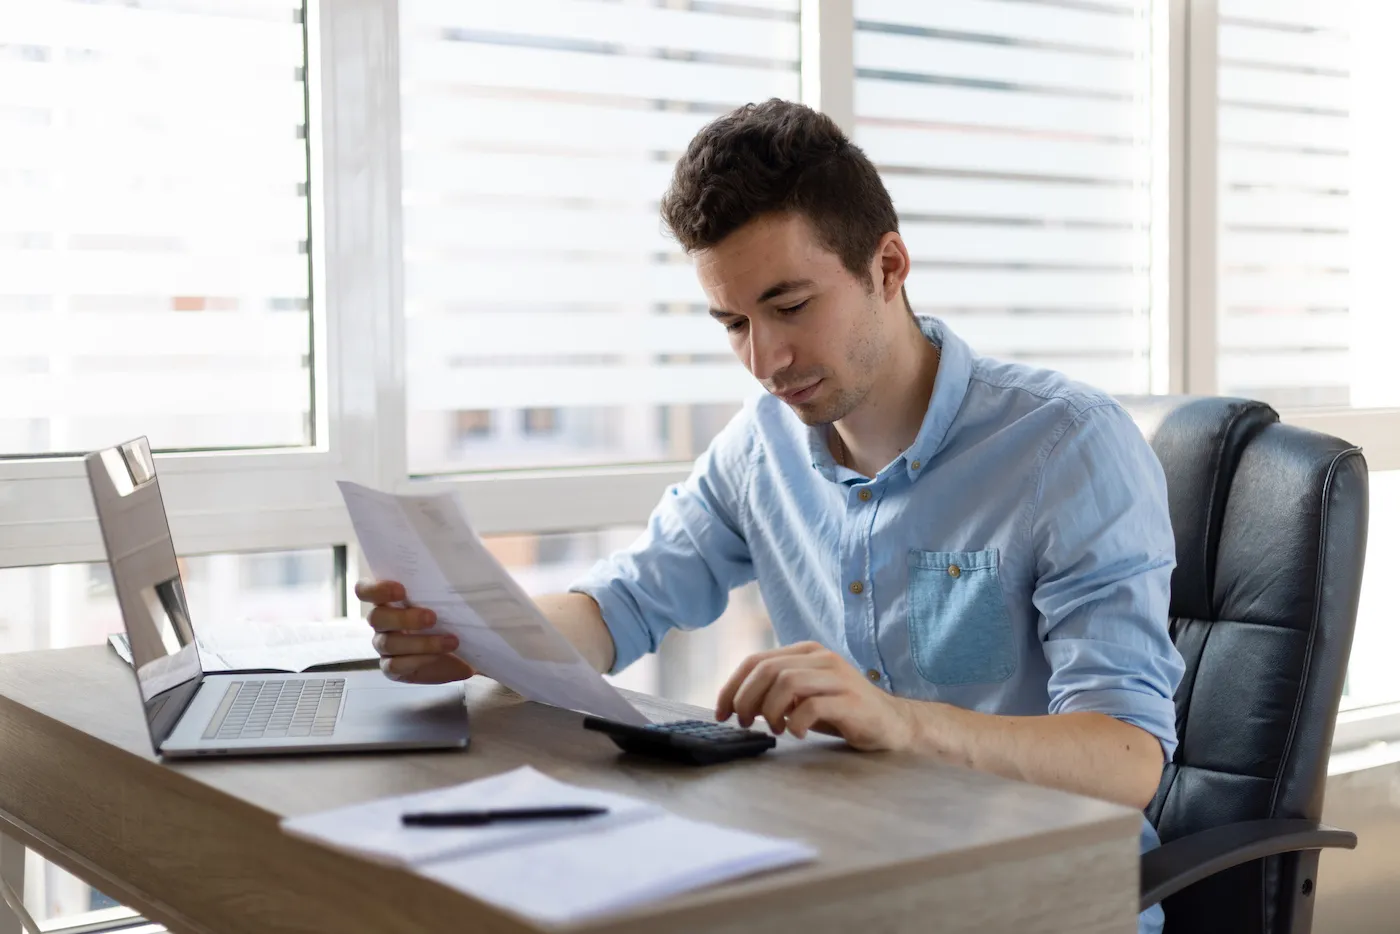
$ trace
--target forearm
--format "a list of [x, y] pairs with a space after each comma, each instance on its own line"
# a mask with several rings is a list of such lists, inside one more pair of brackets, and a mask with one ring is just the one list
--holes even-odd
[[984, 714], [939, 703], [903, 700], [911, 726], [910, 750], [935, 756], [945, 761], [1002, 776], [1118, 802], [1142, 809], [1149, 803], [1159, 783], [1163, 764], [1160, 742], [1146, 731], [1104, 714], [1086, 712], [1019, 717]]
[[580, 593], [563, 593], [534, 598], [536, 604], [555, 627], [598, 672], [611, 671], [615, 657], [615, 646], [597, 603], [588, 595]]

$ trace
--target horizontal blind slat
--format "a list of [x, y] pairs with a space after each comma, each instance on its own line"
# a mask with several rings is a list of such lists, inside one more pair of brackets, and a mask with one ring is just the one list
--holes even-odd
[[972, 174], [999, 173], [1091, 179], [1099, 181], [1132, 182], [1139, 169], [1136, 159], [1137, 147], [1130, 143], [1103, 141], [1067, 141], [1040, 137], [1029, 139], [1012, 131], [969, 132], [965, 130], [916, 128], [894, 122], [878, 123], [863, 116], [857, 118], [855, 141], [877, 165], [934, 169]]
[[1348, 146], [1350, 131], [1349, 121], [1342, 116], [1302, 113], [1286, 113], [1221, 102], [1218, 113], [1219, 124], [1218, 135], [1222, 145], [1245, 145], [1345, 151]]
[[1349, 266], [1351, 253], [1351, 239], [1343, 234], [1325, 233], [1268, 232], [1227, 230], [1220, 243], [1220, 262], [1226, 266], [1242, 265], [1281, 268], [1320, 268], [1345, 269]]
[[893, 72], [937, 78], [987, 82], [1002, 85], [1064, 88], [1117, 96], [1133, 83], [1136, 66], [1132, 59], [959, 40], [858, 31], [855, 38], [854, 56], [857, 72]]
[[449, 82], [487, 88], [566, 92], [570, 94], [614, 95], [623, 98], [695, 102], [729, 108], [771, 96], [796, 98], [798, 90], [798, 72], [794, 69], [767, 68], [503, 46], [483, 43], [430, 42], [422, 44], [402, 63], [405, 77], [415, 82]]
[[905, 120], [930, 124], [950, 124], [1020, 130], [1029, 136], [1031, 132], [1074, 134], [1092, 139], [1133, 139], [1140, 130], [1138, 112], [1130, 101], [1098, 100], [1061, 95], [944, 86], [858, 77], [855, 83], [855, 106], [857, 115]]
[[[1300, 27], [1338, 31], [1345, 31], [1349, 25], [1355, 0], [1219, 0], [1220, 16], [1260, 23], [1267, 23], [1295, 29]], [[1376, 0], [1360, 0], [1364, 3]]]
[[1009, 4], [1003, 0], [856, 0], [854, 10], [857, 23], [891, 23], [899, 26], [1001, 37], [1032, 42], [1055, 43], [1131, 53], [1138, 38], [1138, 27], [1134, 16], [1118, 11], [1083, 10], [1030, 3]]
[[1218, 52], [1222, 64], [1251, 63], [1292, 71], [1317, 70], [1346, 74], [1349, 69], [1349, 44], [1344, 38], [1334, 35], [1261, 28], [1224, 21], [1219, 27]]
[[1223, 65], [1218, 72], [1218, 95], [1223, 102], [1258, 104], [1281, 108], [1294, 113], [1307, 107], [1346, 113], [1350, 106], [1350, 81], [1346, 77], [1327, 74], [1299, 74], [1274, 70]]
[[426, 37], [433, 30], [456, 28], [473, 34], [494, 33], [516, 36], [536, 41], [547, 40], [640, 48], [653, 48], [755, 58], [796, 63], [800, 38], [788, 22], [664, 8], [568, 0], [533, 0], [529, 3], [463, 3], [459, 0], [412, 0], [406, 13], [411, 19], [415, 30]]
[[927, 177], [887, 173], [884, 180], [900, 215], [931, 215], [966, 218], [1024, 219], [1034, 222], [1085, 222], [1117, 225], [1126, 228], [1145, 219], [1150, 205], [1148, 192], [1124, 187], [990, 179]]

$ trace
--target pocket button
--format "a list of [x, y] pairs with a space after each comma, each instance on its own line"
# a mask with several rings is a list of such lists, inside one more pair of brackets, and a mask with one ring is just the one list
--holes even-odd
[[951, 564], [948, 568], [948, 573], [951, 577], [956, 578], [960, 577], [962, 572], [960, 567], [956, 564]]

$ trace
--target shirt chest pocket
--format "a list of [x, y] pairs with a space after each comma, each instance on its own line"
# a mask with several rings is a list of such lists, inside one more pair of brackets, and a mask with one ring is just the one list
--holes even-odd
[[908, 623], [911, 654], [915, 668], [921, 677], [932, 684], [957, 685], [1006, 681], [1017, 668], [1017, 654], [1011, 624], [998, 573], [998, 553], [996, 549], [967, 552], [938, 552], [911, 550], [908, 557]]

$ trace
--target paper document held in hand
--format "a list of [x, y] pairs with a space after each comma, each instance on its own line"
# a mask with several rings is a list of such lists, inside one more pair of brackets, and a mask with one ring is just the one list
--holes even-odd
[[365, 558], [377, 579], [398, 581], [405, 587], [408, 605], [433, 609], [438, 623], [428, 632], [453, 634], [460, 643], [455, 653], [478, 671], [531, 700], [641, 726], [650, 722], [602, 677], [549, 622], [526, 593], [493, 556], [470, 525], [452, 492], [395, 495], [343, 480], [340, 487]]

